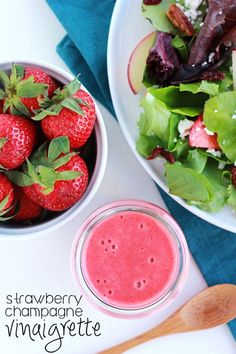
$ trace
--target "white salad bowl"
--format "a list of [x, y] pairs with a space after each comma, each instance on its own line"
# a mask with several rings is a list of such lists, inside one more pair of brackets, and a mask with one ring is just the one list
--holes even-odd
[[[142, 157], [136, 150], [136, 140], [138, 136], [138, 131], [137, 122], [139, 118], [141, 110], [139, 106], [140, 98], [143, 94], [143, 92], [137, 95], [133, 94], [129, 85], [127, 74], [127, 69], [130, 56], [133, 50], [142, 39], [153, 31], [153, 26], [141, 15], [141, 6], [142, 0], [131, 1], [121, 0], [117, 0], [114, 10], [111, 23], [109, 35], [107, 59], [108, 61], [108, 75], [111, 94], [116, 114], [122, 130], [135, 156], [147, 172], [153, 179], [165, 192], [169, 193], [168, 188], [164, 174], [163, 159], [157, 159], [149, 161]], [[230, 206], [226, 206], [220, 211], [216, 213], [210, 213], [189, 205], [183, 200], [173, 195], [169, 194], [175, 201], [194, 214], [207, 221], [217, 226], [236, 233], [236, 214]]]
[[[95, 101], [96, 113], [96, 117], [97, 117], [94, 130], [94, 149], [96, 152], [96, 157], [95, 162], [88, 186], [86, 191], [80, 200], [68, 210], [58, 213], [45, 220], [34, 225], [22, 225], [11, 223], [0, 223], [0, 237], [11, 237], [13, 236], [18, 237], [39, 235], [43, 235], [48, 232], [60, 227], [71, 220], [82, 211], [85, 207], [93, 198], [101, 183], [105, 171], [107, 159], [107, 137], [104, 122], [100, 111]], [[35, 59], [14, 59], [14, 63], [20, 64], [24, 66], [35, 66], [41, 68], [55, 79], [61, 83], [66, 84], [70, 82], [74, 79], [74, 75], [58, 67], [47, 62]], [[7, 70], [11, 69], [12, 61], [8, 61], [0, 62], [0, 70]], [[82, 88], [86, 90], [86, 88], [82, 86]]]

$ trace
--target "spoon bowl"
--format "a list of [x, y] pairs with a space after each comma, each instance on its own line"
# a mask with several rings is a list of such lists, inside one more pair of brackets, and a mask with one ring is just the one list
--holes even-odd
[[228, 322], [233, 319], [236, 315], [236, 286], [231, 284], [222, 284], [224, 285], [219, 285], [208, 288], [192, 298], [188, 303], [181, 308], [179, 312], [179, 316], [190, 326], [195, 330], [214, 327]]
[[120, 354], [125, 352], [125, 351], [152, 339], [169, 334], [194, 331], [210, 328], [224, 324], [236, 318], [236, 285], [228, 284], [223, 284], [206, 288], [191, 299], [171, 316], [158, 326], [148, 331], [143, 334], [118, 345], [107, 350], [100, 352], [100, 354]]

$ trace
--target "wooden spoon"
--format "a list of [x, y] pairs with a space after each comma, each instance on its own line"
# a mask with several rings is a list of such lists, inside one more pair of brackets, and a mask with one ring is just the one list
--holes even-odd
[[102, 352], [99, 354], [117, 354], [124, 353], [125, 351], [152, 339], [162, 336], [176, 333], [194, 331], [214, 327], [228, 322], [236, 317], [236, 285], [226, 284], [218, 285], [207, 288], [192, 298], [182, 307], [158, 326], [136, 337]]

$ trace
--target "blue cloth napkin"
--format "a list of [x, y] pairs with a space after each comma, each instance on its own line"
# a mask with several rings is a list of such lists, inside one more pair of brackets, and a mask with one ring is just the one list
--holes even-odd
[[[94, 0], [46, 0], [66, 30], [68, 35], [59, 43], [57, 50], [59, 54], [74, 74], [81, 73], [81, 80], [91, 93], [114, 114], [109, 88], [107, 75], [106, 58], [107, 45], [109, 26], [115, 0], [102, 0], [98, 1]], [[206, 222], [197, 217], [186, 210], [174, 201], [164, 192], [160, 191], [163, 198], [170, 212], [178, 222], [182, 228], [186, 236], [190, 250], [208, 284], [213, 285], [221, 283], [231, 283], [236, 285], [236, 234], [225, 231]], [[236, 340], [236, 320], [229, 324], [231, 330]]]

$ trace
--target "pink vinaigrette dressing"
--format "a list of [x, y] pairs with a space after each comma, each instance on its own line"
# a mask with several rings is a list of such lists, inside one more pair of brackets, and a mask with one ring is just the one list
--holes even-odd
[[154, 310], [159, 309], [168, 304], [173, 299], [180, 289], [187, 275], [189, 256], [187, 245], [183, 233], [173, 218], [164, 210], [153, 204], [139, 200], [122, 200], [105, 205], [94, 212], [87, 218], [81, 226], [75, 238], [72, 248], [71, 259], [72, 271], [77, 285], [87, 298], [98, 308], [108, 314], [124, 318], [139, 317], [150, 313]]
[[153, 217], [146, 214], [134, 211], [123, 211], [108, 217], [95, 226], [91, 232], [85, 243], [83, 252], [82, 265], [86, 280], [94, 293], [99, 297], [111, 305], [118, 307], [143, 307], [155, 301], [163, 295], [172, 282], [176, 271], [176, 251], [167, 228], [163, 226], [160, 222]]

